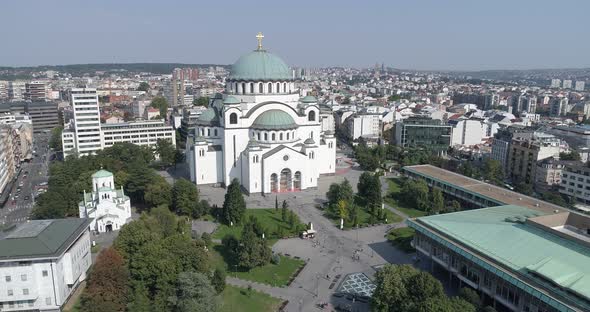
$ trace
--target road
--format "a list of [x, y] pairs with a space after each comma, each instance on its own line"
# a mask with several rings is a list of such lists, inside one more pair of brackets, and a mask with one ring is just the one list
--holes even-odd
[[34, 134], [34, 145], [33, 150], [36, 151], [36, 156], [30, 162], [26, 162], [21, 164], [20, 172], [10, 191], [10, 197], [3, 208], [0, 211], [0, 225], [7, 225], [24, 222], [28, 220], [34, 204], [35, 187], [39, 186], [40, 184], [48, 181], [48, 169], [49, 163], [52, 153], [49, 149], [48, 144], [49, 134]]

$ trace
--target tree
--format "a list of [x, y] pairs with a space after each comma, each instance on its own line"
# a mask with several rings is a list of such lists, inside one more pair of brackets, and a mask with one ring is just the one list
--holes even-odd
[[282, 221], [284, 222], [288, 221], [287, 220], [288, 204], [285, 199], [282, 203], [281, 215]]
[[437, 188], [433, 188], [432, 193], [432, 210], [434, 213], [438, 213], [443, 211], [445, 207], [444, 198], [442, 192]]
[[176, 156], [176, 149], [170, 141], [166, 139], [158, 139], [155, 148], [155, 152], [158, 154], [161, 164], [168, 167], [175, 164]]
[[177, 214], [187, 216], [193, 216], [193, 213], [199, 204], [199, 196], [198, 191], [195, 185], [191, 182], [183, 178], [176, 180], [172, 189], [172, 208]]
[[339, 184], [333, 183], [331, 184], [327, 193], [326, 194], [328, 201], [332, 204], [336, 204], [340, 201], [343, 200], [347, 202], [352, 202], [354, 195], [354, 193], [351, 186], [349, 181], [345, 177], [344, 181]]
[[246, 269], [251, 269], [255, 267], [264, 265], [269, 263], [272, 253], [270, 248], [267, 244], [266, 240], [262, 238], [262, 234], [264, 231], [255, 217], [251, 216], [243, 226], [241, 238], [238, 250], [238, 260], [240, 266]]
[[214, 272], [213, 276], [212, 277], [211, 283], [215, 289], [218, 294], [222, 292], [225, 288], [226, 282], [225, 284], [226, 273], [225, 271], [219, 268], [217, 268]]
[[559, 155], [560, 160], [575, 161], [579, 161], [581, 160], [581, 156], [580, 155], [577, 151], [573, 150], [570, 153], [560, 152]]
[[484, 179], [488, 180], [491, 183], [500, 186], [504, 183], [504, 171], [502, 165], [498, 160], [490, 159], [485, 159], [483, 167], [483, 173]]
[[151, 312], [153, 311], [150, 299], [149, 299], [147, 290], [144, 285], [139, 284], [135, 288], [131, 297], [131, 301], [127, 306], [127, 310], [130, 312]]
[[222, 209], [222, 213], [223, 219], [227, 224], [237, 224], [241, 222], [245, 213], [246, 209], [246, 205], [241, 191], [241, 187], [237, 179], [234, 178], [230, 184], [226, 193]]
[[523, 181], [519, 181], [515, 186], [515, 187], [514, 191], [529, 196], [533, 194], [533, 190], [531, 184], [527, 183]]
[[348, 210], [348, 206], [347, 208], [348, 202], [344, 200], [340, 200], [337, 204], [338, 217], [344, 220], [348, 219], [348, 214], [349, 216]]
[[208, 97], [204, 96], [206, 97], [201, 97], [194, 99], [192, 104], [196, 106], [201, 106], [208, 107], [209, 105], [209, 97]]
[[62, 151], [62, 138], [63, 126], [57, 126], [51, 130], [51, 136], [49, 142], [49, 147], [54, 149], [54, 151], [58, 151], [56, 152]]
[[137, 90], [138, 91], [142, 91], [146, 92], [150, 89], [150, 85], [146, 82], [141, 82], [138, 87]]
[[216, 292], [206, 275], [202, 273], [190, 272], [181, 272], [178, 276], [178, 280], [175, 295], [169, 298], [169, 300], [174, 311], [185, 312], [213, 312], [217, 310], [218, 306]]
[[158, 96], [154, 98], [151, 103], [151, 107], [153, 107], [159, 109], [160, 113], [160, 116], [163, 116], [161, 117], [165, 118], [167, 117], [168, 105], [167, 101], [164, 97], [160, 96]]
[[409, 278], [418, 273], [415, 269], [408, 265], [386, 265], [375, 274], [375, 283], [376, 287], [373, 293], [371, 304], [373, 311], [394, 312], [405, 312], [405, 308], [411, 303], [407, 287]]
[[279, 207], [278, 202], [278, 196], [275, 196], [275, 212], [278, 212], [278, 205]]
[[452, 200], [449, 208], [450, 212], [454, 212], [461, 211], [462, 209], [461, 204], [456, 200]]
[[102, 251], [98, 256], [96, 262], [90, 274], [86, 288], [81, 298], [81, 310], [89, 312], [110, 311], [125, 311], [127, 301], [129, 276], [129, 272], [126, 266], [123, 258], [116, 249], [111, 247]]
[[207, 248], [211, 248], [213, 244], [211, 235], [207, 232], [203, 232], [201, 236], [201, 239], [204, 243]]
[[144, 199], [146, 204], [151, 207], [155, 207], [163, 205], [169, 206], [171, 204], [172, 194], [172, 188], [168, 182], [162, 177], [158, 175], [155, 175], [153, 181], [147, 187], [145, 191]]
[[460, 289], [459, 293], [459, 297], [460, 297], [466, 301], [477, 307], [478, 307], [482, 304], [481, 299], [478, 293], [472, 289], [467, 287], [464, 287]]

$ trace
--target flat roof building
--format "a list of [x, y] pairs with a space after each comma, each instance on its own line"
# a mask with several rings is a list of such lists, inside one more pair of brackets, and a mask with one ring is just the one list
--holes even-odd
[[458, 212], [410, 219], [406, 223], [417, 231], [413, 243], [420, 259], [425, 259], [432, 271], [441, 270], [448, 273], [448, 279], [451, 285], [466, 286], [479, 291], [486, 305], [493, 305], [499, 311], [590, 311], [590, 228], [590, 217], [550, 203], [429, 165], [403, 167], [405, 172], [410, 178], [425, 180], [430, 187], [437, 188], [448, 196], [453, 196], [480, 208]]

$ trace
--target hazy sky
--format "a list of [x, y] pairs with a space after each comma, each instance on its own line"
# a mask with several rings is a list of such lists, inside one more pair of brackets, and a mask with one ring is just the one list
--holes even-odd
[[398, 68], [467, 70], [575, 67], [590, 67], [590, 29], [588, 25], [590, 6], [589, 0], [452, 0], [328, 1], [324, 0], [260, 1], [211, 0], [207, 1], [136, 0], [37, 0], [0, 0], [0, 65], [8, 66], [119, 62], [170, 62], [231, 64], [242, 54], [256, 48], [255, 34], [261, 30], [265, 35], [264, 47], [282, 57], [291, 66], [368, 66], [377, 62]]

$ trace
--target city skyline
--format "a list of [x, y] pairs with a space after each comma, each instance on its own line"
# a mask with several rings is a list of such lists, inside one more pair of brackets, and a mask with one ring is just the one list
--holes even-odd
[[[421, 70], [488, 70], [570, 68], [590, 68], [590, 62], [584, 56], [590, 48], [590, 44], [583, 41], [584, 27], [576, 27], [576, 21], [581, 21], [590, 4], [571, 0], [565, 4], [542, 1], [475, 3], [461, 0], [443, 4], [433, 1], [419, 1], [361, 5], [351, 2], [347, 4], [300, 2], [288, 8], [277, 2], [239, 3], [194, 3], [182, 1], [164, 5], [151, 1], [118, 3], [110, 0], [97, 3], [19, 1], [6, 3], [0, 15], [1, 34], [8, 43], [0, 52], [0, 66], [24, 66], [104, 63], [139, 63], [231, 64], [241, 55], [256, 48], [256, 34], [261, 31], [265, 34], [264, 45], [269, 51], [282, 55], [289, 66], [316, 67], [342, 66], [364, 67], [382, 63], [395, 68]], [[555, 13], [569, 6], [568, 15]]]

